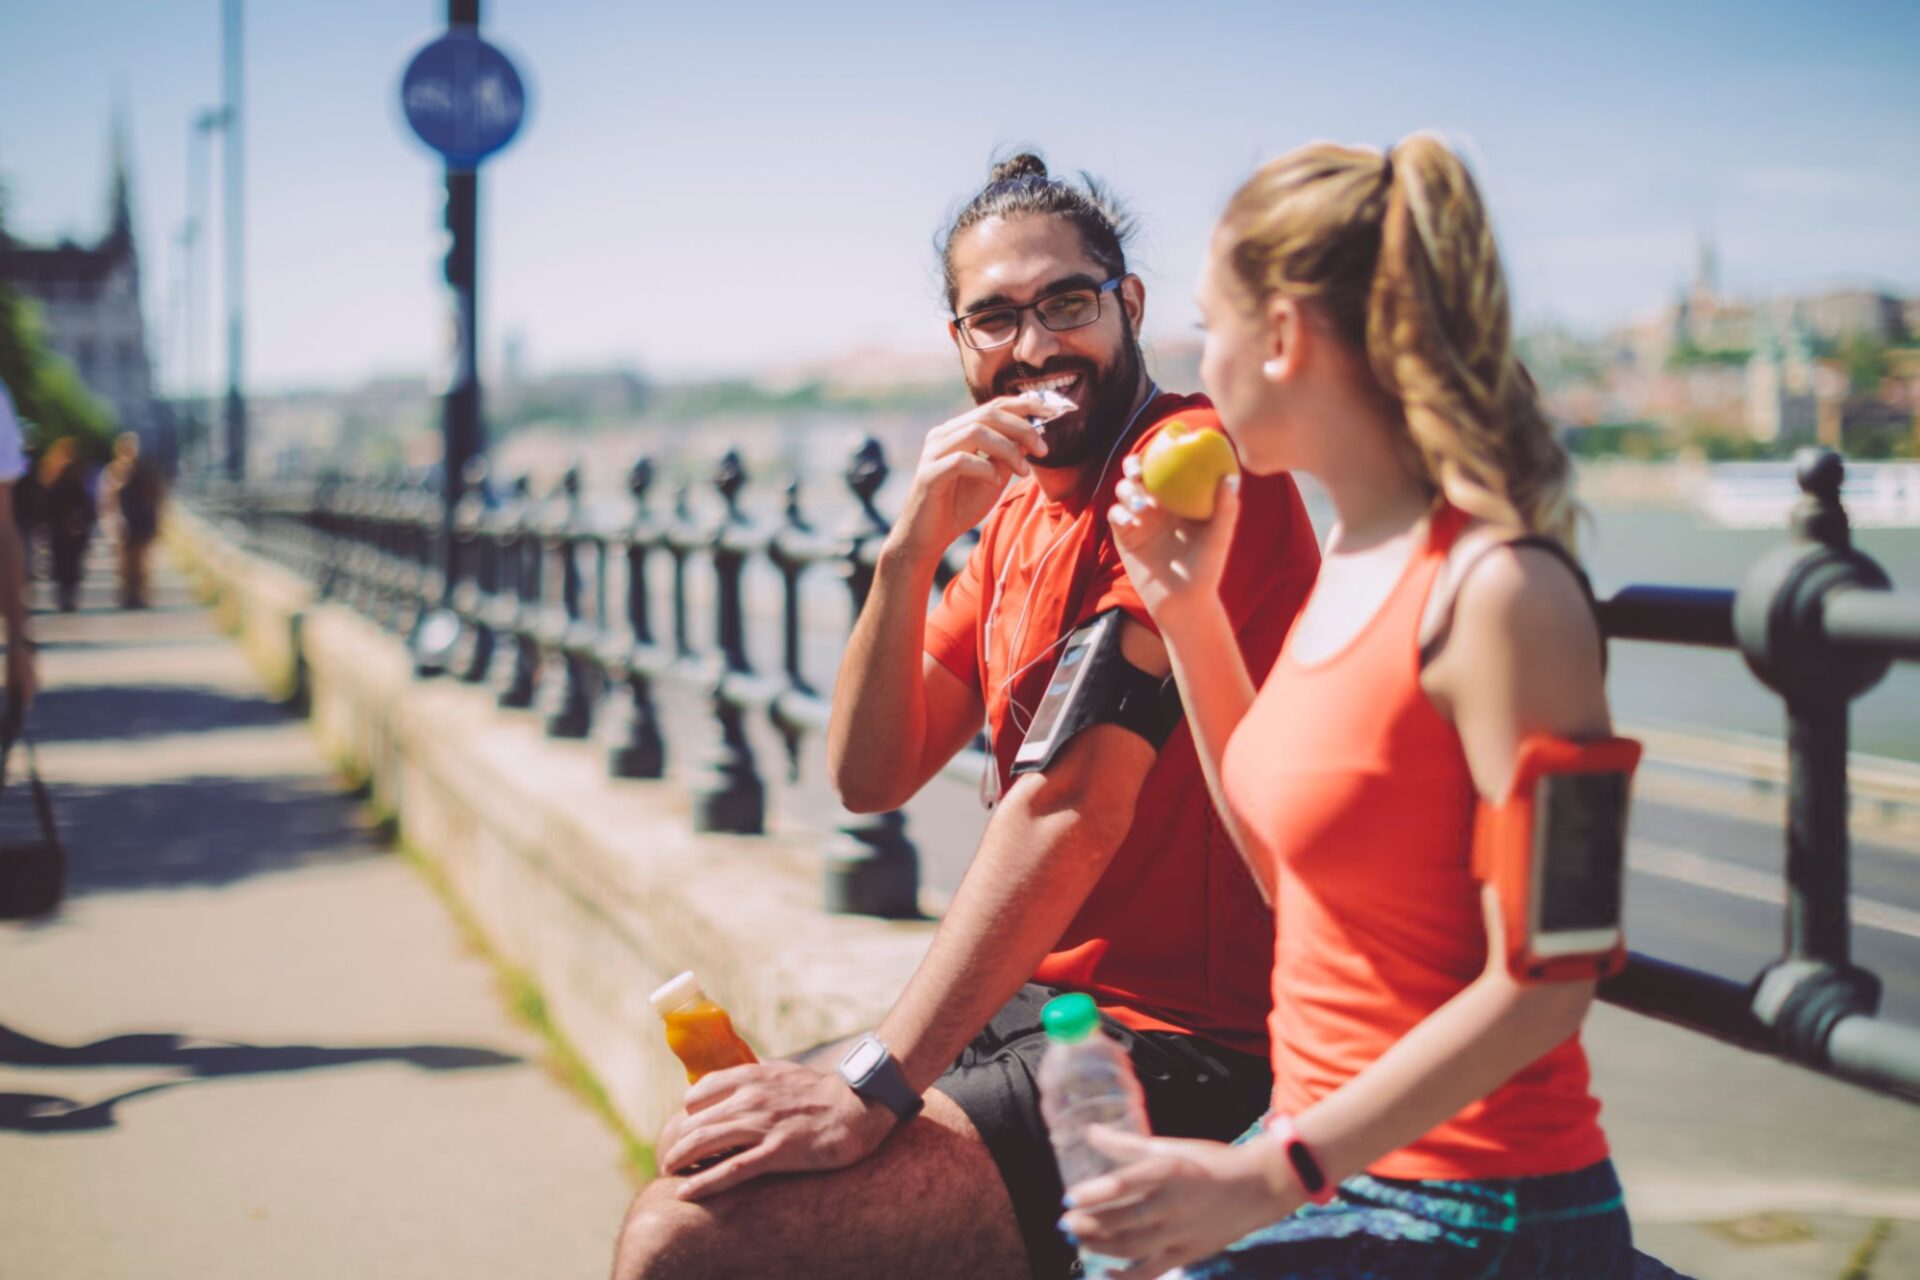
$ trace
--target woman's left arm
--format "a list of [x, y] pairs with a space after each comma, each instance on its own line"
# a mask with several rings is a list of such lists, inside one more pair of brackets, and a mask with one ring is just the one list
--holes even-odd
[[[1580, 740], [1609, 734], [1597, 625], [1578, 583], [1549, 553], [1523, 548], [1496, 552], [1478, 564], [1459, 593], [1450, 640], [1424, 674], [1428, 693], [1459, 731], [1476, 788], [1485, 800], [1504, 797], [1523, 737], [1538, 732]], [[1592, 981], [1520, 985], [1506, 972], [1499, 906], [1490, 887], [1482, 888], [1489, 957], [1480, 975], [1346, 1084], [1294, 1118], [1296, 1131], [1336, 1183], [1425, 1134], [1489, 1093], [1577, 1032], [1594, 994]], [[1250, 1205], [1265, 1203], [1269, 1222], [1294, 1211], [1304, 1198], [1273, 1144], [1261, 1142], [1244, 1149], [1153, 1139], [1110, 1146], [1115, 1154], [1147, 1159], [1075, 1190], [1077, 1209], [1065, 1220], [1090, 1246], [1138, 1260], [1123, 1276], [1147, 1276], [1216, 1251], [1249, 1229]], [[1137, 1227], [1147, 1221], [1166, 1229], [1148, 1232]], [[1194, 1215], [1216, 1218], [1211, 1230]]]

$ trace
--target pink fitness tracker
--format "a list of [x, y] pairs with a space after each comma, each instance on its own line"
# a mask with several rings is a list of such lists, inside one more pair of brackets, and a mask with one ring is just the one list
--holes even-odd
[[1334, 1199], [1339, 1187], [1329, 1179], [1314, 1154], [1297, 1132], [1292, 1117], [1275, 1113], [1269, 1116], [1265, 1124], [1266, 1132], [1281, 1148], [1296, 1178], [1306, 1193], [1307, 1200], [1316, 1205], [1326, 1205]]

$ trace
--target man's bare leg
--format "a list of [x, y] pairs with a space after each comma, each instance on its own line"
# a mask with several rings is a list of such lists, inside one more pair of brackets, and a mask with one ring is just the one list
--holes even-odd
[[1030, 1270], [1006, 1187], [987, 1148], [965, 1113], [947, 1096], [933, 1089], [920, 1116], [893, 1134], [869, 1159], [834, 1173], [769, 1177], [694, 1204], [680, 1201], [674, 1193], [682, 1180], [663, 1176], [642, 1189], [631, 1207], [617, 1243], [613, 1280], [726, 1280], [775, 1277], [790, 1280], [914, 1277], [918, 1280], [1021, 1280]]

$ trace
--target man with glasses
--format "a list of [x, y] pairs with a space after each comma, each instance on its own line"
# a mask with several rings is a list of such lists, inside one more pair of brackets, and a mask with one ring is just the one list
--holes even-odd
[[[1208, 799], [1206, 783], [1177, 704], [1158, 696], [1170, 662], [1116, 553], [1104, 518], [1125, 463], [1167, 422], [1218, 423], [1205, 397], [1163, 394], [1146, 373], [1138, 341], [1146, 290], [1124, 261], [1128, 221], [1098, 184], [1056, 181], [1034, 155], [1003, 162], [952, 225], [941, 248], [952, 334], [976, 407], [931, 431], [836, 681], [828, 748], [834, 782], [849, 809], [877, 812], [901, 806], [986, 725], [992, 757], [982, 794], [993, 808], [974, 859], [915, 976], [873, 1034], [802, 1057], [717, 1073], [692, 1088], [655, 1152], [664, 1176], [638, 1196], [619, 1241], [615, 1278], [749, 1276], [1067, 1276], [1075, 1253], [1056, 1227], [1063, 1191], [1039, 1111], [1040, 1007], [1060, 991], [1089, 992], [1132, 1057], [1158, 1134], [1232, 1139], [1266, 1110], [1270, 1088], [1266, 1031], [1273, 922]], [[1314, 535], [1291, 479], [1247, 477], [1223, 596], [1253, 670], [1269, 667], [1318, 567]], [[1042, 703], [1079, 651], [1070, 642], [1105, 628], [1133, 690], [1069, 736]], [[983, 520], [981, 542], [929, 615], [935, 566], [952, 541]], [[1042, 737], [1063, 740], [1039, 762], [1022, 745]]]

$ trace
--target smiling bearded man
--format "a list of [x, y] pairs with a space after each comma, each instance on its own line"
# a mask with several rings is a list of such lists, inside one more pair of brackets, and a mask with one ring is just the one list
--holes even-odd
[[[974, 859], [920, 966], [876, 1032], [832, 1051], [719, 1072], [692, 1088], [656, 1148], [666, 1175], [637, 1197], [618, 1242], [615, 1277], [1065, 1277], [1075, 1255], [1055, 1227], [1063, 1191], [1037, 1103], [1041, 1006], [1063, 990], [1090, 993], [1133, 1060], [1156, 1133], [1230, 1140], [1266, 1110], [1271, 915], [1212, 807], [1192, 739], [1167, 688], [1167, 654], [1119, 560], [1105, 516], [1124, 465], [1169, 421], [1218, 425], [1204, 397], [1163, 394], [1146, 375], [1138, 343], [1146, 290], [1124, 261], [1127, 220], [1097, 183], [1057, 181], [1035, 155], [1004, 161], [955, 219], [941, 245], [950, 330], [977, 407], [931, 430], [836, 680], [828, 748], [834, 784], [850, 810], [897, 809], [986, 725], [991, 755], [982, 795], [993, 808]], [[1312, 530], [1291, 478], [1248, 476], [1221, 594], [1251, 670], [1268, 669], [1319, 564]], [[942, 553], [976, 523], [982, 539], [930, 615], [926, 608]], [[1096, 652], [1073, 694], [1050, 692], [1056, 669]]]

